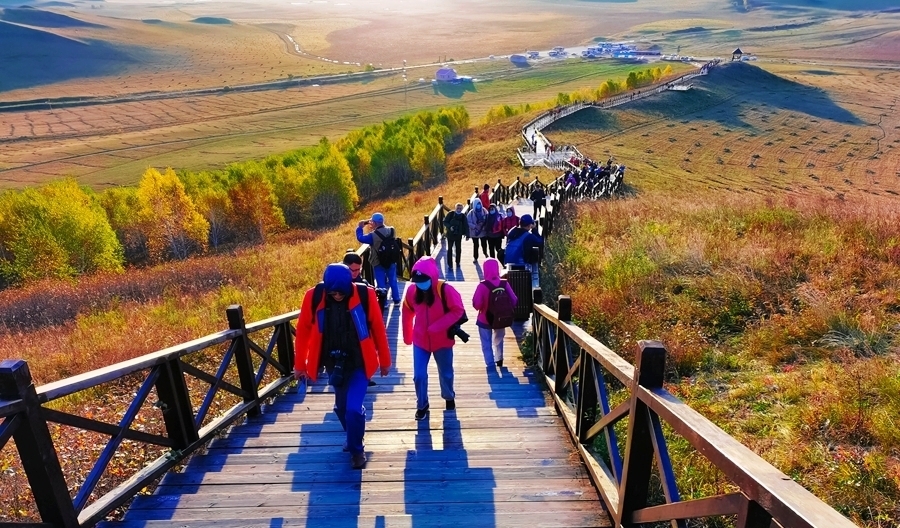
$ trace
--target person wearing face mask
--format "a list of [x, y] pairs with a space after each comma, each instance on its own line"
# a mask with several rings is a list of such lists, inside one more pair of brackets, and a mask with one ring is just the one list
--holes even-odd
[[443, 221], [447, 243], [446, 264], [449, 269], [454, 259], [454, 246], [456, 252], [455, 257], [456, 268], [460, 268], [461, 250], [461, 243], [463, 236], [469, 236], [469, 226], [467, 217], [463, 213], [463, 204], [457, 203], [454, 210], [449, 212]]
[[429, 413], [428, 384], [428, 365], [433, 355], [437, 367], [442, 397], [446, 402], [446, 410], [450, 411], [456, 409], [454, 388], [453, 357], [454, 335], [450, 331], [465, 316], [465, 308], [460, 294], [451, 284], [440, 280], [437, 262], [431, 257], [423, 257], [413, 266], [410, 285], [405, 292], [402, 308], [402, 335], [405, 345], [413, 345], [413, 377], [416, 395], [416, 420], [423, 420]]
[[509, 231], [519, 225], [519, 218], [520, 217], [516, 216], [514, 207], [510, 206], [506, 209], [505, 215], [503, 219], [503, 226], [504, 236], [509, 233]]
[[495, 204], [491, 204], [488, 211], [486, 226], [486, 236], [491, 258], [496, 258], [501, 248], [504, 237], [506, 233], [503, 229], [503, 218], [498, 208]]
[[479, 254], [478, 248], [480, 242], [483, 254], [487, 257], [488, 255], [486, 233], [487, 212], [480, 201], [476, 200], [473, 205], [467, 216], [468, 226], [468, 236], [472, 239], [474, 248], [474, 261], [477, 262]]

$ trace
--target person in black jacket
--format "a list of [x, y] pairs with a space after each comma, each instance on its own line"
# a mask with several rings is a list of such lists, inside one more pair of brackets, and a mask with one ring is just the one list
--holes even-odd
[[533, 203], [533, 218], [539, 218], [539, 211], [545, 207], [546, 195], [544, 188], [540, 183], [537, 183], [530, 194], [529, 198]]
[[448, 213], [443, 222], [447, 243], [446, 264], [449, 269], [454, 259], [454, 246], [456, 250], [455, 262], [458, 269], [460, 267], [461, 249], [461, 242], [463, 237], [469, 237], [469, 226], [466, 215], [463, 212], [463, 204], [457, 203], [454, 210]]

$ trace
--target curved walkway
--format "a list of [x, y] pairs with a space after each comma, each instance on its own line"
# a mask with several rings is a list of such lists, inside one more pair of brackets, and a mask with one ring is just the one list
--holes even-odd
[[518, 156], [523, 167], [543, 166], [558, 169], [565, 168], [571, 157], [584, 158], [575, 146], [559, 148], [552, 146], [552, 142], [541, 131], [554, 122], [586, 108], [594, 108], [607, 109], [650, 97], [668, 90], [683, 90], [689, 88], [688, 81], [700, 75], [706, 75], [709, 69], [719, 63], [714, 61], [705, 64], [700, 68], [673, 80], [621, 94], [594, 102], [579, 102], [547, 111], [524, 126], [522, 130], [522, 135], [527, 147], [518, 149]]

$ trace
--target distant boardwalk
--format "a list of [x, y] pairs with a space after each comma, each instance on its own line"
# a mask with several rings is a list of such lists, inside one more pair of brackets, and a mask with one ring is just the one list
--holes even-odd
[[[105, 526], [349, 526], [479, 526], [612, 526], [600, 499], [562, 421], [532, 372], [518, 357], [516, 337], [524, 328], [519, 326], [507, 334], [505, 365], [499, 374], [486, 373], [470, 303], [482, 269], [472, 261], [471, 244], [463, 244], [462, 268], [447, 276], [461, 292], [471, 321], [463, 328], [473, 336], [467, 344], [458, 342], [455, 348], [457, 410], [444, 412], [443, 405], [434, 405], [428, 419], [416, 423], [411, 348], [401, 343], [399, 308], [389, 307], [386, 319], [395, 359], [389, 378], [376, 378], [366, 400], [368, 422], [365, 443], [369, 461], [364, 471], [350, 469], [348, 454], [340, 450], [345, 437], [332, 409], [333, 399], [323, 381], [317, 383], [306, 393], [282, 395], [261, 414], [210, 444], [207, 454], [194, 457], [182, 473], [169, 473], [153, 495], [136, 498], [122, 523], [105, 523]], [[442, 402], [437, 382], [430, 384], [432, 402]], [[444, 250], [440, 250], [439, 262], [444, 270]]]

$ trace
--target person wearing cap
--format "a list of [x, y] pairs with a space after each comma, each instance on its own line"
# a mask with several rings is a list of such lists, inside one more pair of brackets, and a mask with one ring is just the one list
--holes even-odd
[[532, 216], [525, 214], [520, 218], [519, 226], [512, 229], [507, 236], [507, 244], [505, 254], [505, 261], [508, 266], [518, 265], [523, 266], [532, 273], [532, 282], [534, 286], [538, 286], [539, 251], [544, 245], [544, 240], [539, 235]]
[[[397, 278], [397, 264], [393, 263], [388, 267], [381, 266], [378, 257], [378, 249], [385, 238], [396, 237], [395, 228], [384, 225], [384, 217], [382, 213], [377, 212], [372, 215], [370, 220], [361, 220], [356, 229], [356, 238], [361, 243], [368, 244], [371, 248], [369, 255], [373, 268], [377, 288], [389, 288], [395, 306], [399, 305], [401, 300]], [[364, 226], [371, 226], [369, 234], [364, 232]]]
[[353, 283], [350, 269], [344, 264], [337, 263], [326, 266], [322, 281], [305, 293], [296, 328], [294, 378], [316, 381], [323, 367], [327, 371], [335, 392], [334, 410], [346, 434], [345, 451], [349, 451], [353, 469], [362, 469], [367, 461], [362, 440], [365, 433], [366, 410], [363, 404], [370, 380], [379, 369], [382, 377], [387, 375], [391, 365], [391, 355], [379, 305], [374, 290], [368, 286]]
[[402, 310], [402, 335], [405, 345], [413, 345], [413, 377], [416, 395], [416, 420], [423, 420], [429, 412], [428, 385], [428, 365], [433, 355], [437, 367], [442, 399], [446, 400], [446, 410], [456, 409], [455, 402], [453, 360], [454, 335], [451, 331], [465, 314], [465, 308], [460, 294], [451, 284], [440, 280], [437, 262], [431, 257], [422, 257], [413, 267], [411, 278], [412, 285], [406, 289]]
[[460, 267], [461, 251], [461, 243], [463, 236], [469, 237], [469, 227], [467, 217], [463, 213], [463, 204], [457, 203], [454, 210], [449, 212], [443, 220], [445, 235], [447, 239], [446, 264], [449, 269], [454, 259], [454, 246], [456, 250], [455, 264], [458, 269]]

